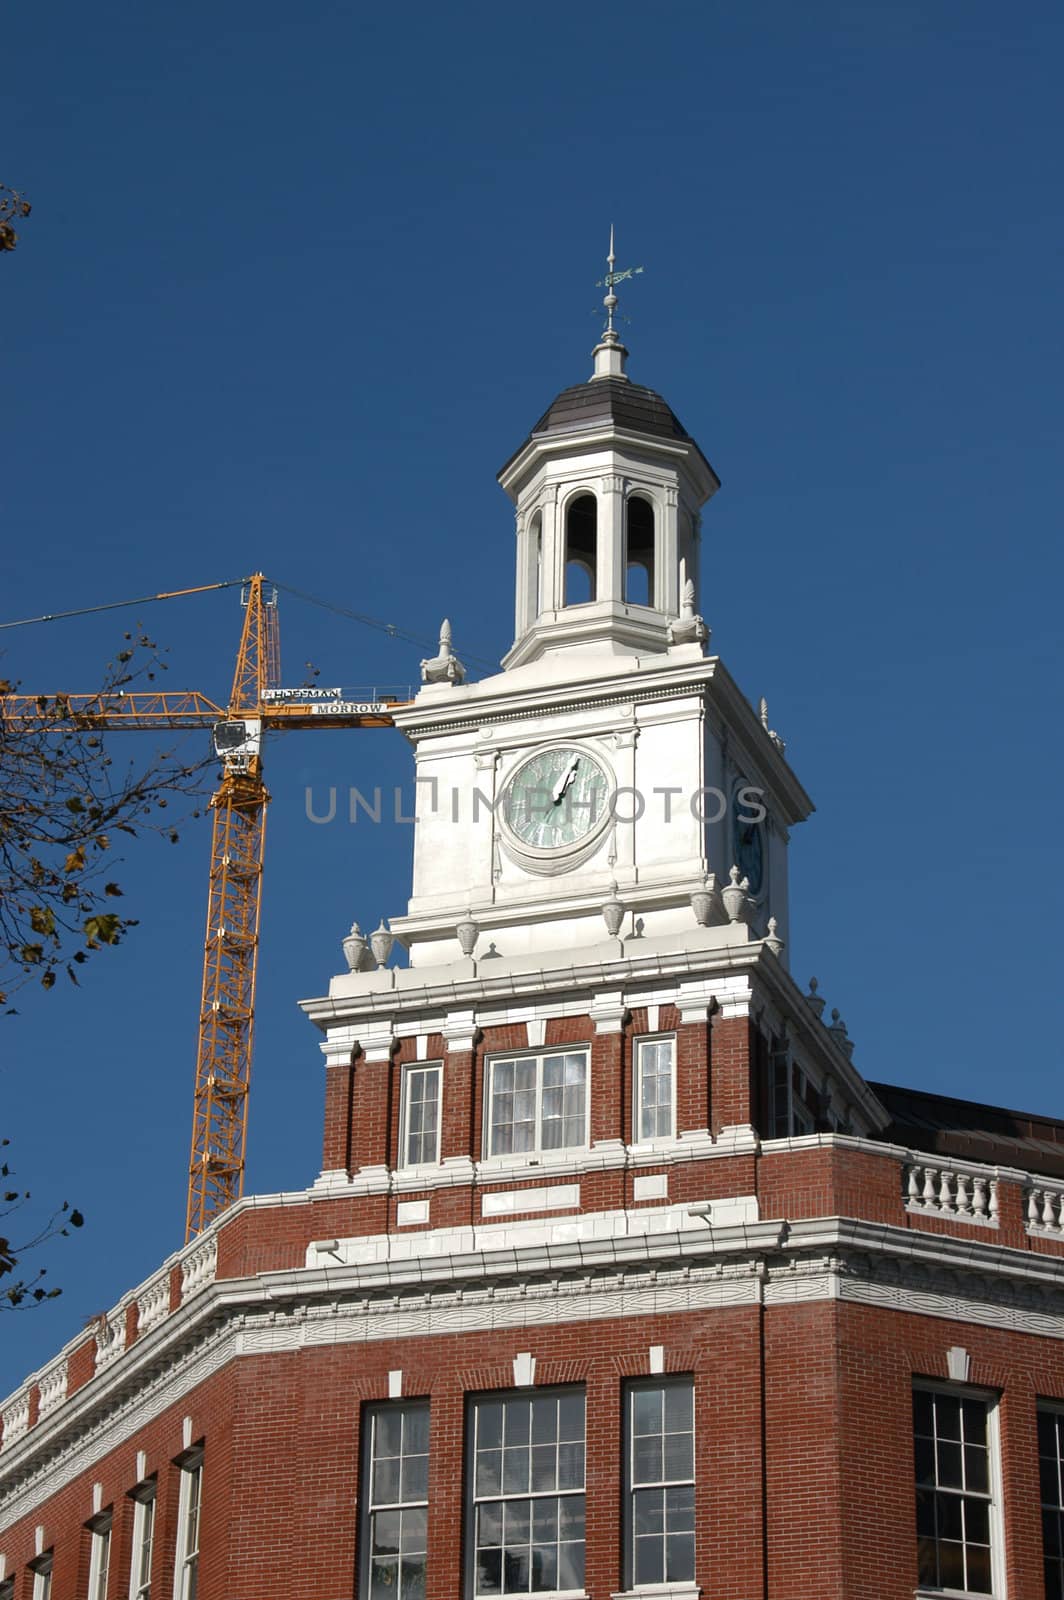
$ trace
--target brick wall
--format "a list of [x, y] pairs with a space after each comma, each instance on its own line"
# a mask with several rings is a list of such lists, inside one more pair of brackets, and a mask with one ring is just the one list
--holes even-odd
[[55, 1549], [54, 1600], [84, 1600], [94, 1482], [113, 1511], [112, 1592], [126, 1593], [138, 1449], [158, 1482], [154, 1591], [171, 1594], [183, 1417], [204, 1449], [200, 1600], [257, 1600], [277, 1591], [332, 1600], [356, 1594], [360, 1431], [365, 1403], [388, 1398], [388, 1371], [401, 1367], [404, 1397], [428, 1396], [431, 1403], [430, 1566], [426, 1600], [454, 1600], [463, 1584], [463, 1426], [466, 1395], [513, 1386], [513, 1357], [524, 1349], [536, 1355], [536, 1386], [581, 1382], [587, 1393], [587, 1591], [602, 1600], [621, 1591], [622, 1419], [625, 1380], [648, 1374], [650, 1346], [662, 1345], [667, 1373], [691, 1373], [696, 1393], [698, 1581], [707, 1600], [911, 1600], [916, 1570], [910, 1395], [913, 1375], [945, 1379], [947, 1348], [960, 1343], [971, 1355], [971, 1381], [1000, 1393], [1009, 1600], [1042, 1597], [1034, 1397], [1064, 1398], [1064, 1356], [1058, 1342], [835, 1301], [760, 1309], [756, 1304], [704, 1313], [649, 1314], [587, 1324], [319, 1348], [239, 1358], [104, 1457], [93, 1460], [88, 1446], [82, 1475], [0, 1538], [19, 1600], [28, 1600], [35, 1525], [44, 1525], [44, 1547]]

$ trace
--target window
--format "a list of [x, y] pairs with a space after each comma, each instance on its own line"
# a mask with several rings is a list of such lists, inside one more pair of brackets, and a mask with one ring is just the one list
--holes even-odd
[[636, 1141], [671, 1137], [675, 1130], [674, 1103], [674, 1062], [675, 1044], [672, 1038], [636, 1040], [634, 1137]]
[[1045, 1584], [1046, 1600], [1064, 1600], [1064, 1412], [1046, 1408], [1038, 1408], [1038, 1432]]
[[694, 1388], [690, 1378], [663, 1382], [634, 1384], [628, 1389], [626, 1457], [626, 1580], [633, 1589], [653, 1584], [693, 1582], [694, 1576], [695, 1529], [694, 1516]]
[[816, 1119], [813, 1107], [816, 1100], [816, 1093], [803, 1069], [792, 1059], [787, 1041], [774, 1042], [770, 1058], [770, 1111], [771, 1137], [781, 1138], [811, 1134], [815, 1131]]
[[471, 1587], [473, 1597], [557, 1593], [584, 1589], [585, 1524], [585, 1403], [583, 1390], [569, 1390], [477, 1399], [471, 1406], [469, 1433], [473, 1567]]
[[430, 1408], [426, 1401], [413, 1404], [386, 1404], [367, 1409], [363, 1477], [363, 1563], [362, 1592], [373, 1600], [415, 1600], [424, 1595], [427, 1552], [428, 1457]]
[[919, 1582], [922, 1587], [985, 1595], [993, 1593], [991, 1530], [993, 1502], [991, 1484], [991, 1401], [962, 1391], [915, 1388], [913, 1398], [916, 1510]]
[[186, 1458], [181, 1470], [174, 1589], [175, 1600], [196, 1600], [199, 1556], [199, 1531], [202, 1495], [202, 1452], [190, 1458]]
[[51, 1600], [52, 1586], [53, 1554], [49, 1552], [40, 1557], [30, 1565], [33, 1575], [32, 1600]]
[[112, 1521], [110, 1513], [99, 1519], [91, 1526], [91, 1540], [88, 1600], [106, 1600], [108, 1584], [111, 1542]]
[[597, 598], [597, 502], [594, 494], [584, 493], [570, 501], [565, 514], [565, 605], [591, 602]]
[[408, 1066], [403, 1070], [402, 1095], [400, 1167], [439, 1161], [439, 1120], [442, 1068], [438, 1063], [430, 1066]]
[[525, 1153], [568, 1148], [587, 1144], [587, 1051], [579, 1050], [493, 1060], [488, 1067], [488, 1122], [487, 1151], [489, 1155]]
[[155, 1505], [155, 1483], [152, 1481], [138, 1487], [132, 1494], [135, 1502], [134, 1511], [129, 1595], [131, 1600], [150, 1600], [151, 1590], [151, 1571], [154, 1533]]
[[15, 1600], [15, 1579], [12, 1577], [0, 1582], [0, 1600]]
[[625, 600], [631, 603], [652, 607], [655, 601], [654, 586], [655, 519], [653, 506], [642, 496], [633, 496], [627, 501], [626, 511]]

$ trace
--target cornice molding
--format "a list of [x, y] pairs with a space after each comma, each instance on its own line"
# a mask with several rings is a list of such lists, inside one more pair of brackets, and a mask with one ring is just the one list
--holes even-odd
[[214, 1282], [0, 1456], [0, 1512], [5, 1526], [24, 1517], [235, 1358], [371, 1341], [513, 1328], [548, 1329], [558, 1324], [759, 1304], [769, 1307], [819, 1300], [835, 1300], [1064, 1340], [1064, 1260], [971, 1241], [847, 1219], [831, 1218], [784, 1223], [772, 1221], [489, 1252], [414, 1261], [288, 1271]]

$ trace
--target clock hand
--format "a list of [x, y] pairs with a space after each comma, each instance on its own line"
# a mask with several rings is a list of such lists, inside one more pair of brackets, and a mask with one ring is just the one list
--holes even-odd
[[565, 772], [555, 786], [552, 795], [553, 804], [557, 807], [569, 786], [573, 782], [580, 757], [574, 756]]

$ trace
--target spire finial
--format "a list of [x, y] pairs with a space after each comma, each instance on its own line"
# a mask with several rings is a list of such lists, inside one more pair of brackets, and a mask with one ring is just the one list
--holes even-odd
[[599, 343], [594, 352], [595, 364], [594, 377], [624, 376], [624, 364], [627, 353], [614, 326], [614, 316], [619, 302], [615, 290], [617, 284], [643, 273], [644, 268], [640, 266], [616, 271], [614, 226], [611, 222], [606, 276], [595, 285], [607, 289], [602, 303], [606, 312], [606, 323]]

